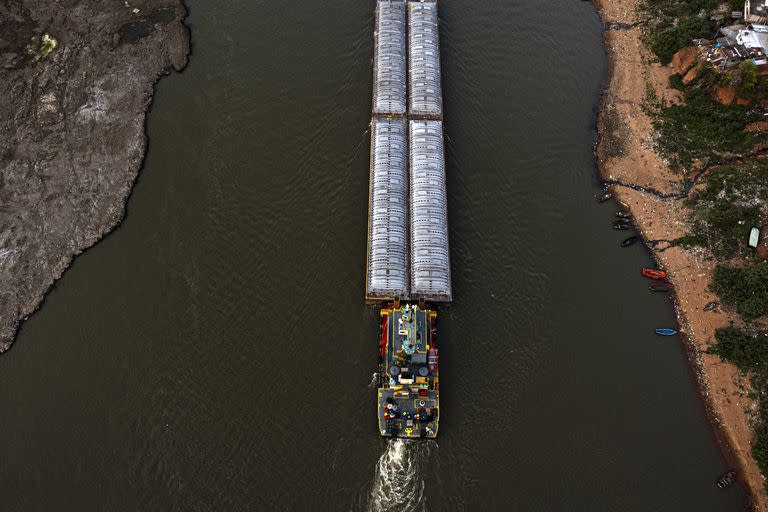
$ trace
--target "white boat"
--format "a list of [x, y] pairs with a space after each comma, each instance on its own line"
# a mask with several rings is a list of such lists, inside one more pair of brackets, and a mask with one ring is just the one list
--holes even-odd
[[759, 240], [760, 232], [759, 228], [753, 227], [750, 233], [748, 245], [753, 248], [757, 248]]

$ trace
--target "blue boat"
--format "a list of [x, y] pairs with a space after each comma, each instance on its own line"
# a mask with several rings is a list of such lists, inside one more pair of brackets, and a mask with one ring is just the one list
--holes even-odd
[[656, 334], [664, 336], [672, 336], [676, 335], [678, 331], [673, 329], [665, 328], [659, 328], [655, 330]]

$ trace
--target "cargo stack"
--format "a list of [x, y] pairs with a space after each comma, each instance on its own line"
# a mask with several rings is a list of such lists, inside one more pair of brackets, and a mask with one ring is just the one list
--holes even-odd
[[449, 255], [441, 80], [437, 3], [425, 1], [379, 0], [376, 9], [373, 84], [366, 300], [373, 301], [410, 300], [429, 302], [451, 302], [452, 296]]
[[432, 302], [450, 302], [452, 298], [448, 236], [447, 201], [444, 152], [443, 115], [437, 6], [436, 2], [409, 2], [408, 7], [409, 45], [408, 54], [409, 68], [409, 120], [410, 250], [411, 265], [410, 270], [411, 299]]
[[372, 110], [368, 242], [366, 299], [370, 301], [409, 299], [408, 244], [408, 216], [407, 121], [405, 115], [407, 110], [406, 17], [406, 5], [404, 1], [381, 0], [377, 3], [374, 41], [373, 102]]

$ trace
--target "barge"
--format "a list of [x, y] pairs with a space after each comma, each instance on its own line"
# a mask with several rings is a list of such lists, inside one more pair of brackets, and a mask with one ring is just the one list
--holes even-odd
[[451, 303], [452, 295], [449, 249], [439, 38], [438, 5], [435, 0], [377, 0], [375, 17], [368, 225], [365, 300], [380, 307], [379, 358], [377, 400], [378, 430], [381, 436], [431, 440], [437, 436], [439, 415], [439, 378], [436, 333], [437, 305]]

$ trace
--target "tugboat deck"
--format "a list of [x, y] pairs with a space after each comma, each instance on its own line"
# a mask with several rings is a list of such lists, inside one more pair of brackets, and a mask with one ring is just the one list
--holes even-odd
[[380, 367], [381, 384], [378, 393], [378, 415], [379, 429], [382, 436], [410, 438], [436, 438], [438, 427], [439, 395], [437, 352], [434, 344], [436, 312], [413, 305], [406, 305], [398, 308], [385, 308], [381, 311], [382, 321], [382, 359]]

